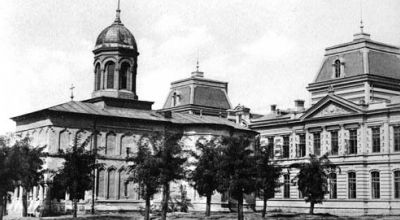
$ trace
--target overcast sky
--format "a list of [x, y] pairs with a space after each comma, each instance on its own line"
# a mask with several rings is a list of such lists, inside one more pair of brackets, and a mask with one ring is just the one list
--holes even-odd
[[[194, 69], [198, 50], [200, 58], [200, 69], [205, 72], [205, 77], [229, 82], [229, 94], [232, 105], [243, 104], [251, 108], [253, 112], [264, 114], [268, 112], [270, 104], [276, 104], [281, 108], [293, 107], [293, 99], [305, 99], [309, 105], [309, 95], [305, 88], [313, 79], [322, 61], [325, 47], [351, 41], [354, 33], [359, 32], [360, 8], [360, 0], [302, 0], [292, 1], [242, 0], [121, 0], [122, 22], [135, 36], [140, 53], [137, 79], [138, 95], [141, 100], [155, 101], [154, 110], [162, 107], [172, 81], [188, 77]], [[69, 101], [71, 82], [75, 85], [75, 101], [90, 98], [93, 87], [93, 57], [92, 50], [98, 34], [114, 20], [117, 0], [0, 0], [0, 63], [1, 67], [0, 90], [0, 133], [15, 130], [15, 123], [8, 118]], [[370, 33], [373, 40], [400, 46], [400, 0], [363, 0], [363, 17], [366, 32]]]

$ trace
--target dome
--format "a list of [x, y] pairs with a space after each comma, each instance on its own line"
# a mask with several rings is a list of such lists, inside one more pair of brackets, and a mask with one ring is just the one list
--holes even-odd
[[118, 44], [118, 46], [126, 47], [130, 47], [136, 51], [137, 51], [137, 45], [135, 39], [133, 35], [120, 21], [116, 20], [113, 24], [103, 30], [99, 35], [96, 41], [96, 43], [95, 47], [98, 47], [102, 45], [105, 46], [109, 45], [110, 46], [115, 46], [115, 44]]

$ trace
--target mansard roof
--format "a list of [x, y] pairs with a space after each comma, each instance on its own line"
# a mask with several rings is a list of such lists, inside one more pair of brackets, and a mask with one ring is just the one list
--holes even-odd
[[[395, 46], [371, 40], [368, 34], [360, 33], [361, 34], [356, 34], [354, 40], [350, 42], [329, 47], [325, 49], [326, 53], [321, 66], [313, 82], [316, 83], [333, 80], [337, 80], [343, 78], [365, 74], [368, 74], [391, 78], [400, 79], [400, 48]], [[339, 78], [335, 78], [333, 65], [336, 60], [340, 60], [343, 65], [343, 75]]]

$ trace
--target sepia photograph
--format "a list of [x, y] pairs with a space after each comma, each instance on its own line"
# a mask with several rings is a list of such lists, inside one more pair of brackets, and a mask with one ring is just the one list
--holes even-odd
[[74, 219], [109, 220], [202, 220], [293, 220], [298, 219], [357, 220], [400, 219], [400, 1], [392, 0], [102, 0], [0, 0], [0, 62], [1, 68], [0, 97], [3, 102], [0, 111], [0, 220], [70, 220]]

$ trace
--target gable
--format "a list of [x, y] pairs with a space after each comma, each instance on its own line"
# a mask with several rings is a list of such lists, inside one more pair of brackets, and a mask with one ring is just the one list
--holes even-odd
[[355, 113], [356, 112], [345, 108], [344, 107], [334, 103], [329, 103], [322, 107], [322, 108], [317, 110], [316, 112], [311, 115], [310, 114], [310, 118], [324, 117], [331, 116], [342, 115]]

